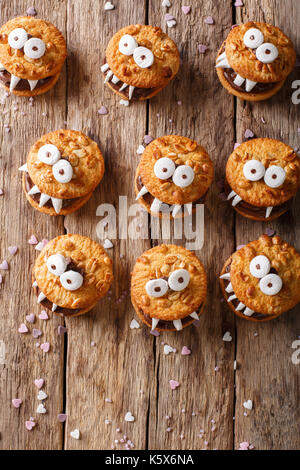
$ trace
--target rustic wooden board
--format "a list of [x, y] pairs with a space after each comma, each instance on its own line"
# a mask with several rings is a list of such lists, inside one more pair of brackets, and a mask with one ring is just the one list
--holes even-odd
[[[299, 448], [298, 422], [299, 370], [291, 361], [291, 344], [300, 332], [299, 308], [268, 324], [258, 325], [236, 319], [221, 302], [217, 276], [224, 261], [238, 245], [256, 238], [266, 229], [265, 225], [236, 217], [230, 207], [218, 198], [219, 188], [217, 182], [224, 176], [225, 162], [235, 142], [244, 140], [244, 132], [249, 127], [256, 135], [281, 138], [291, 145], [299, 146], [299, 110], [291, 101], [291, 82], [297, 74], [289, 78], [283, 92], [266, 103], [251, 104], [239, 103], [226, 93], [218, 82], [214, 67], [216, 51], [233, 23], [252, 18], [265, 20], [282, 27], [299, 46], [299, 11], [296, 0], [287, 0], [283, 8], [281, 0], [244, 0], [245, 8], [234, 8], [232, 0], [193, 2], [190, 15], [183, 15], [180, 0], [171, 0], [171, 9], [162, 8], [160, 0], [131, 1], [113, 0], [115, 10], [103, 12], [104, 1], [44, 0], [36, 3], [39, 16], [50, 20], [62, 30], [68, 42], [68, 58], [64, 73], [53, 91], [36, 99], [32, 108], [26, 100], [11, 97], [0, 103], [1, 123], [1, 165], [0, 186], [6, 191], [0, 198], [2, 233], [0, 259], [8, 258], [11, 270], [4, 274], [4, 282], [0, 287], [1, 308], [0, 339], [6, 344], [6, 364], [0, 364], [0, 402], [6, 404], [0, 410], [0, 449], [107, 449], [125, 434], [140, 449], [233, 449], [246, 439], [260, 449]], [[30, 334], [22, 336], [16, 331], [28, 312], [40, 312], [30, 291], [29, 271], [37, 253], [26, 241], [33, 232], [39, 238], [52, 238], [64, 232], [84, 234], [99, 241], [100, 204], [113, 204], [119, 211], [119, 195], [128, 197], [128, 206], [134, 202], [133, 179], [139, 158], [135, 153], [145, 134], [157, 137], [169, 133], [184, 135], [196, 139], [207, 149], [215, 163], [215, 181], [207, 199], [204, 215], [205, 225], [204, 246], [196, 252], [207, 268], [209, 283], [207, 307], [197, 327], [192, 326], [179, 333], [153, 337], [146, 328], [131, 330], [129, 324], [135, 316], [129, 297], [130, 273], [136, 259], [143, 251], [160, 242], [187, 243], [176, 239], [173, 233], [167, 238], [127, 240], [124, 235], [132, 218], [117, 214], [117, 228], [123, 233], [116, 238], [107, 234], [115, 246], [108, 252], [113, 257], [115, 280], [110, 295], [89, 314], [65, 321], [68, 331], [65, 340], [57, 335], [57, 326], [63, 322], [55, 316], [47, 321], [38, 320], [34, 326], [43, 330], [42, 340], [51, 342], [51, 351], [47, 354], [34, 347], [35, 341]], [[29, 147], [41, 134], [61, 127], [81, 130], [97, 141], [105, 156], [106, 170], [105, 177], [89, 202], [78, 212], [65, 218], [49, 218], [32, 210], [22, 194], [17, 168], [24, 162]], [[132, 23], [147, 23], [161, 26], [177, 43], [182, 55], [182, 68], [172, 84], [148, 103], [138, 103], [125, 108], [103, 83], [100, 67], [109, 37], [121, 27]], [[271, 225], [282, 237], [299, 246], [299, 202], [294, 211]], [[27, 2], [0, 0], [3, 21], [26, 12]], [[46, 380], [46, 415], [36, 415], [37, 391], [33, 380], [40, 377]], [[29, 433], [25, 428], [25, 421], [31, 416], [37, 416], [38, 426]], [[167, 11], [176, 17], [177, 27], [167, 29], [164, 16]], [[253, 399], [254, 409], [244, 417], [243, 401]], [[6, 249], [11, 245], [19, 245], [19, 253], [9, 260]], [[11, 399], [18, 396], [25, 401], [18, 411], [11, 406]], [[65, 426], [58, 423], [57, 414], [63, 410], [69, 415]], [[163, 355], [163, 342], [172, 345], [178, 352]], [[135, 423], [124, 423], [124, 416], [128, 410], [135, 416]], [[169, 379], [179, 380], [180, 387], [172, 392], [169, 386]], [[80, 430], [81, 440], [74, 440], [69, 434], [75, 427]], [[233, 342], [223, 342], [221, 338], [226, 331], [231, 331]], [[193, 350], [191, 356], [180, 356], [184, 344]], [[108, 115], [101, 116], [96, 112], [104, 104], [108, 109]], [[198, 54], [199, 43], [209, 46], [205, 54]], [[206, 16], [214, 17], [214, 25], [203, 24]], [[4, 124], [11, 125], [11, 133], [5, 132]], [[238, 369], [234, 373], [233, 360], [238, 361]], [[17, 102], [20, 111], [12, 111]], [[125, 448], [119, 442], [115, 448]]]

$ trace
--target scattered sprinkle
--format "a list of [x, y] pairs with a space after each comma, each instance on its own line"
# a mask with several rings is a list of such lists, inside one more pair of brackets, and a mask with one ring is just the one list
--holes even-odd
[[244, 408], [249, 409], [247, 410], [252, 410], [253, 406], [252, 400], [248, 399], [250, 400], [245, 401], [243, 404]]
[[37, 12], [33, 6], [32, 6], [28, 8], [26, 12], [26, 15], [29, 16], [36, 16], [37, 14]]
[[12, 403], [15, 408], [19, 408], [20, 407], [22, 403], [22, 399], [18, 398], [14, 398], [13, 400], [12, 398]]
[[112, 402], [111, 398], [105, 398], [105, 402], [109, 403], [113, 403]]
[[44, 351], [42, 352], [48, 353], [50, 348], [50, 343], [48, 342], [44, 343], [43, 342], [40, 346], [40, 348]]
[[35, 315], [32, 313], [29, 314], [25, 316], [27, 317], [25, 317], [27, 322], [31, 323], [31, 324], [35, 322]]
[[174, 380], [170, 380], [169, 383], [172, 390], [175, 390], [178, 386], [179, 388], [180, 383], [178, 381]]
[[245, 134], [244, 132], [244, 136], [246, 139], [254, 137], [254, 134], [252, 130], [250, 129], [246, 129]]
[[156, 330], [150, 330], [150, 334], [157, 337], [160, 336], [160, 332]]
[[213, 25], [214, 23], [214, 18], [213, 20], [212, 16], [208, 16], [204, 19], [204, 23], [208, 25]]
[[242, 0], [236, 0], [234, 4], [235, 7], [243, 7], [244, 5]]
[[143, 154], [143, 153], [145, 149], [146, 148], [142, 145], [139, 145], [138, 149], [137, 149], [136, 153], [139, 155]]
[[38, 329], [34, 328], [32, 332], [33, 337], [36, 338], [40, 337], [42, 334], [42, 332]]
[[27, 326], [23, 323], [22, 322], [18, 330], [19, 332], [19, 333], [23, 334], [28, 332], [28, 330]]
[[49, 318], [47, 312], [44, 310], [43, 309], [39, 315], [39, 319], [44, 320], [48, 320]]
[[191, 350], [186, 346], [183, 346], [182, 350], [181, 351], [181, 355], [189, 355], [191, 354]]
[[176, 353], [176, 348], [174, 348], [169, 345], [165, 344], [164, 346], [164, 350], [163, 351], [165, 355], [168, 355], [173, 352], [174, 353]]
[[98, 114], [101, 115], [107, 115], [108, 113], [108, 111], [106, 107], [104, 106], [100, 106], [102, 107], [98, 110]]
[[58, 334], [61, 335], [62, 335], [67, 332], [67, 328], [63, 326], [59, 325], [61, 326], [58, 326]]
[[17, 253], [18, 249], [18, 247], [16, 246], [10, 246], [9, 245], [8, 250], [11, 255], [15, 255]]
[[163, 0], [162, 5], [163, 7], [167, 7], [167, 8], [171, 7], [171, 3], [170, 0]]
[[113, 247], [113, 246], [112, 242], [108, 239], [105, 239], [103, 245], [103, 246], [105, 249], [109, 249]]
[[38, 244], [38, 241], [35, 235], [31, 235], [31, 236], [28, 241], [29, 244], [34, 245]]
[[204, 54], [208, 48], [209, 47], [203, 44], [199, 44], [198, 46], [198, 50], [200, 54]]
[[57, 418], [60, 423], [62, 423], [66, 421], [67, 415], [62, 413], [58, 414]]
[[7, 270], [9, 269], [8, 262], [5, 260], [4, 259], [0, 265], [0, 269], [3, 270]]
[[43, 401], [41, 400], [45, 400], [48, 396], [43, 390], [40, 390], [37, 396], [38, 400]]
[[189, 6], [182, 6], [182, 12], [186, 15], [190, 13], [191, 9], [191, 7]]
[[26, 429], [30, 431], [35, 427], [36, 423], [34, 421], [30, 420], [25, 422]]
[[126, 422], [134, 422], [135, 418], [130, 411], [128, 411], [125, 416], [125, 418], [124, 418]]
[[70, 436], [75, 439], [78, 440], [80, 439], [80, 431], [78, 429], [74, 429], [74, 430], [70, 432]]
[[133, 319], [130, 324], [130, 328], [132, 329], [136, 329], [140, 328], [140, 326], [136, 319]]
[[37, 388], [40, 389], [43, 387], [44, 383], [44, 379], [40, 378], [41, 379], [36, 379], [34, 382]]
[[125, 106], [128, 107], [129, 105], [129, 101], [127, 100], [121, 99], [120, 102], [120, 104]]
[[223, 341], [228, 342], [232, 341], [232, 337], [229, 331], [227, 331], [223, 336]]
[[145, 135], [143, 139], [143, 140], [146, 145], [150, 144], [153, 140], [153, 137], [149, 135]]
[[112, 10], [116, 7], [109, 1], [107, 1], [104, 6], [104, 9], [105, 11]]

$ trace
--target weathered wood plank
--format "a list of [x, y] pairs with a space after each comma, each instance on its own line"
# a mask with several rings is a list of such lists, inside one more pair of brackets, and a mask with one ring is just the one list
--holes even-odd
[[[240, 441], [249, 441], [258, 449], [299, 449], [299, 366], [293, 364], [291, 358], [293, 350], [291, 346], [300, 329], [300, 308], [298, 307], [274, 321], [256, 325], [242, 320], [237, 320], [237, 356], [238, 368], [236, 374], [236, 392], [235, 447], [238, 448]], [[269, 137], [281, 139], [293, 147], [299, 146], [299, 135], [297, 131], [299, 124], [300, 109], [291, 102], [291, 82], [297, 78], [296, 71], [288, 78], [283, 90], [269, 101], [253, 104], [238, 102], [237, 107], [237, 139], [240, 143], [244, 138], [244, 133], [247, 128], [251, 128], [257, 137]], [[278, 26], [290, 36], [298, 51], [300, 43], [299, 27], [300, 13], [298, 2], [291, 0], [284, 2], [263, 0], [259, 1], [247, 0], [243, 9], [237, 9], [237, 23], [244, 22], [250, 19], [262, 20]], [[299, 212], [300, 207], [298, 198], [293, 210], [278, 220], [269, 224], [281, 237], [300, 249], [299, 238], [300, 231]], [[246, 243], [259, 237], [266, 229], [266, 224], [249, 221], [241, 217], [236, 218], [236, 234], [237, 244]], [[244, 416], [243, 402], [252, 398], [254, 408]], [[265, 123], [260, 120], [263, 116]], [[258, 336], [253, 336], [256, 331]]]
[[[233, 414], [234, 394], [233, 381], [234, 341], [227, 343], [222, 341], [223, 334], [229, 330], [234, 337], [234, 318], [221, 307], [218, 277], [224, 257], [228, 256], [233, 248], [233, 215], [218, 198], [219, 189], [216, 182], [223, 177], [225, 155], [231, 151], [234, 143], [234, 102], [219, 85], [214, 67], [216, 51], [232, 24], [231, 1], [222, 1], [222, 7], [214, 1], [201, 2], [201, 8], [193, 2], [190, 14], [184, 15], [181, 9], [182, 2], [173, 0], [169, 12], [177, 19], [177, 26], [167, 31], [177, 44], [181, 53], [182, 61], [180, 72], [171, 85], [150, 102], [149, 123], [149, 133], [155, 137], [168, 134], [184, 135], [198, 141], [207, 149], [215, 165], [215, 181], [207, 199], [204, 217], [204, 246], [196, 252], [207, 269], [209, 286], [206, 311], [201, 318], [199, 328], [190, 327], [177, 334], [162, 334], [156, 341], [156, 382], [152, 384], [152, 395], [150, 413], [149, 448], [154, 449], [231, 449], [233, 444]], [[149, 24], [161, 25], [166, 31], [165, 12], [159, 0], [151, 0], [149, 4]], [[176, 355], [164, 356], [162, 341], [178, 349]], [[177, 379], [182, 385], [174, 391], [170, 390], [169, 379]], [[184, 344], [192, 349], [192, 355], [184, 357], [180, 354]], [[212, 25], [204, 24], [204, 19], [211, 14], [216, 24]], [[206, 54], [199, 54], [198, 44], [208, 45]], [[176, 240], [171, 236], [171, 242], [185, 245], [186, 240]], [[173, 417], [169, 421], [165, 419], [166, 414]], [[165, 432], [168, 426], [172, 428], [172, 432]]]
[[[152, 348], [153, 338], [145, 329], [131, 330], [129, 325], [134, 315], [129, 296], [130, 272], [137, 256], [150, 246], [149, 241], [113, 240], [114, 248], [108, 251], [114, 260], [115, 280], [111, 299], [102, 300], [91, 314], [78, 318], [66, 320], [68, 331], [67, 372], [67, 410], [68, 416], [65, 445], [66, 449], [77, 448], [110, 448], [115, 439], [121, 439], [124, 433], [140, 449], [146, 447], [147, 433], [147, 413], [150, 397], [150, 386], [154, 374]], [[119, 99], [104, 85], [100, 69], [108, 40], [117, 30], [128, 24], [145, 22], [145, 2], [118, 2], [117, 9], [105, 13], [101, 2], [95, 7], [95, 1], [85, 1], [85, 9], [78, 9], [76, 1], [69, 1], [68, 12], [68, 37], [70, 56], [68, 64], [69, 88], [68, 111], [68, 125], [72, 128], [80, 129], [97, 141], [105, 155], [106, 171], [104, 178], [89, 203], [76, 214], [65, 218], [66, 231], [87, 235], [97, 240], [96, 226], [100, 219], [96, 215], [96, 207], [102, 203], [110, 203], [119, 208], [119, 195], [128, 196], [128, 206], [134, 202], [133, 181], [137, 161], [136, 150], [146, 129], [146, 103], [136, 103], [127, 108], [120, 106]], [[80, 442], [70, 438], [70, 431], [77, 427], [83, 436]], [[136, 417], [135, 423], [124, 423], [124, 417], [128, 410]], [[96, 111], [104, 104], [110, 113], [105, 116], [99, 116]], [[118, 227], [126, 227], [126, 213], [118, 218]], [[104, 398], [110, 398], [113, 403], [106, 403]], [[121, 428], [122, 434], [116, 433], [116, 428]], [[91, 341], [95, 341], [95, 346], [91, 347]], [[111, 424], [104, 424], [107, 418]], [[116, 448], [124, 448], [122, 444]]]
[[[1, 186], [5, 192], [0, 201], [1, 244], [0, 258], [9, 260], [10, 268], [8, 272], [0, 271], [4, 279], [0, 287], [1, 310], [0, 339], [5, 343], [6, 355], [5, 364], [0, 364], [0, 416], [1, 428], [0, 449], [60, 449], [62, 445], [62, 425], [57, 422], [57, 414], [62, 411], [63, 401], [63, 358], [64, 350], [62, 338], [57, 335], [57, 327], [62, 321], [54, 316], [48, 321], [39, 320], [37, 316], [41, 310], [36, 303], [36, 298], [31, 291], [31, 268], [38, 253], [27, 241], [33, 233], [40, 240], [44, 238], [51, 239], [64, 231], [62, 218], [50, 218], [34, 210], [27, 202], [21, 187], [21, 175], [17, 168], [25, 162], [30, 147], [43, 133], [62, 127], [65, 116], [65, 78], [63, 73], [54, 90], [35, 99], [33, 107], [29, 106], [28, 99], [11, 96], [4, 100], [4, 89], [1, 88], [1, 98], [0, 111], [2, 115], [0, 125], [1, 161]], [[65, 34], [66, 5], [64, 1], [53, 0], [52, 2], [38, 2], [38, 16], [52, 21]], [[0, 0], [1, 24], [13, 17], [25, 14], [29, 2], [21, 0], [8, 2]], [[36, 409], [39, 403], [34, 380], [40, 378], [45, 379], [45, 390], [49, 397], [45, 404], [47, 415], [36, 415]], [[25, 429], [25, 422], [31, 416], [36, 418], [37, 427], [30, 432]], [[34, 345], [37, 341], [50, 343], [51, 347], [48, 355]], [[30, 333], [22, 335], [17, 332], [21, 322], [26, 322]], [[36, 316], [35, 325], [30, 325], [25, 320], [25, 315], [34, 312]], [[11, 244], [19, 247], [18, 253], [14, 257], [8, 255], [8, 248]], [[10, 401], [16, 397], [20, 398], [24, 401], [19, 409], [15, 409]], [[33, 327], [40, 329], [43, 333], [38, 341], [31, 336]], [[9, 125], [11, 130], [8, 134], [4, 129], [5, 124]], [[42, 112], [47, 113], [47, 117], [42, 116]]]

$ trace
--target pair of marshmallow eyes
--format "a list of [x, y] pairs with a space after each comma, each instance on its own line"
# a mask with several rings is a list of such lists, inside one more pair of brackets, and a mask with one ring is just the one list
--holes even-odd
[[154, 279], [147, 282], [146, 286], [146, 290], [147, 294], [151, 297], [158, 298], [164, 296], [167, 292], [169, 288], [175, 291], [181, 291], [185, 289], [188, 285], [190, 280], [190, 275], [188, 271], [184, 269], [175, 270], [169, 277], [168, 281], [164, 279]]
[[46, 49], [45, 43], [41, 39], [32, 37], [33, 38], [28, 39], [28, 35], [26, 31], [22, 28], [17, 28], [9, 33], [8, 38], [8, 43], [12, 49], [20, 49], [24, 48], [24, 52], [26, 56], [32, 59], [37, 59], [41, 58], [44, 54]]
[[154, 172], [157, 177], [162, 180], [168, 179], [172, 177], [173, 183], [177, 186], [183, 188], [189, 186], [193, 181], [195, 176], [194, 171], [190, 166], [186, 165], [181, 165], [176, 168], [175, 163], [171, 159], [166, 157], [163, 157], [156, 161], [154, 168]]
[[59, 254], [55, 254], [50, 256], [47, 260], [46, 264], [49, 271], [53, 274], [60, 277], [60, 281], [63, 288], [70, 291], [74, 291], [78, 289], [82, 286], [83, 282], [83, 276], [79, 273], [75, 271], [71, 270], [66, 271], [67, 266], [69, 262], [63, 255]]
[[264, 36], [260, 30], [256, 28], [250, 28], [245, 34], [243, 38], [244, 44], [248, 47], [252, 49], [256, 49], [255, 53], [258, 60], [263, 63], [267, 64], [275, 61], [278, 56], [278, 49], [274, 44], [270, 43], [264, 43]]
[[243, 168], [243, 172], [246, 179], [252, 181], [258, 181], [263, 178], [266, 185], [272, 188], [276, 188], [282, 185], [286, 178], [286, 172], [282, 167], [275, 165], [270, 166], [269, 168], [265, 169], [264, 165], [260, 161], [256, 160], [249, 160], [244, 164]]
[[72, 180], [73, 174], [73, 169], [70, 163], [66, 160], [61, 158], [61, 154], [58, 148], [51, 144], [46, 144], [39, 148], [38, 155], [38, 159], [42, 162], [51, 166], [52, 166], [52, 170], [54, 178], [60, 183], [67, 183]]
[[264, 294], [269, 295], [276, 295], [281, 290], [283, 283], [281, 277], [276, 274], [270, 274], [271, 265], [269, 259], [263, 255], [259, 255], [252, 259], [250, 263], [250, 273], [256, 278], [260, 279], [259, 284], [260, 289]]
[[137, 42], [134, 37], [128, 34], [122, 36], [119, 42], [119, 51], [123, 54], [127, 56], [131, 56], [132, 55], [135, 62], [140, 68], [148, 68], [153, 64], [154, 60], [154, 56], [151, 50], [145, 47], [139, 46]]

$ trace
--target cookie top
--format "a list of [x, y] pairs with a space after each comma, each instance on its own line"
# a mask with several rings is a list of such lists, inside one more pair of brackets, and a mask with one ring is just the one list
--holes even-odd
[[41, 252], [35, 263], [33, 270], [33, 274], [40, 290], [46, 295], [47, 299], [61, 307], [67, 308], [78, 309], [92, 305], [105, 295], [113, 279], [112, 266], [112, 262], [101, 245], [87, 237], [69, 234], [57, 237], [49, 242]]
[[103, 177], [104, 171], [104, 160], [101, 152], [97, 144], [83, 133], [78, 131], [62, 129], [52, 132], [41, 137], [30, 149], [27, 161], [27, 165], [29, 176], [42, 192], [50, 196], [64, 199], [81, 197], [93, 191]]
[[238, 299], [248, 307], [256, 312], [264, 314], [278, 314], [293, 308], [300, 300], [300, 254], [290, 245], [284, 241], [278, 236], [270, 237], [266, 235], [262, 235], [259, 239], [252, 242], [235, 252], [232, 256], [232, 262], [230, 270], [230, 278], [234, 292]]
[[300, 160], [293, 148], [277, 140], [268, 138], [256, 138], [243, 143], [236, 148], [230, 156], [227, 162], [226, 169], [226, 179], [233, 190], [245, 201], [257, 207], [266, 207], [280, 205], [291, 198], [295, 195], [300, 186]]
[[114, 35], [109, 42], [106, 51], [106, 60], [111, 70], [120, 80], [129, 85], [140, 88], [149, 88], [164, 87], [176, 74], [179, 68], [180, 59], [178, 50], [175, 44], [159, 27], [155, 27], [148, 25], [132, 25], [123, 28]]
[[287, 77], [294, 67], [296, 59], [296, 53], [292, 42], [279, 28], [265, 23], [251, 21], [233, 28], [230, 32], [226, 40], [225, 49], [227, 60], [233, 70], [242, 77], [256, 82], [265, 83], [279, 82]]
[[0, 62], [8, 72], [20, 78], [34, 80], [42, 79], [57, 74], [61, 69], [66, 58], [67, 54], [66, 44], [64, 38], [58, 29], [54, 25], [47, 21], [26, 16], [15, 18], [9, 21], [0, 28]]
[[203, 266], [199, 259], [190, 251], [180, 246], [162, 244], [145, 252], [137, 260], [132, 273], [131, 286], [131, 291], [132, 297], [138, 306], [142, 309], [145, 314], [157, 319], [171, 321], [184, 318], [194, 312], [204, 302], [206, 297], [207, 283], [206, 274]]
[[206, 150], [196, 142], [188, 138], [174, 135], [168, 135], [154, 140], [147, 146], [142, 155], [139, 166], [139, 171], [143, 184], [154, 197], [167, 204], [183, 204], [195, 201], [205, 194], [212, 182], [213, 176], [213, 164]]

